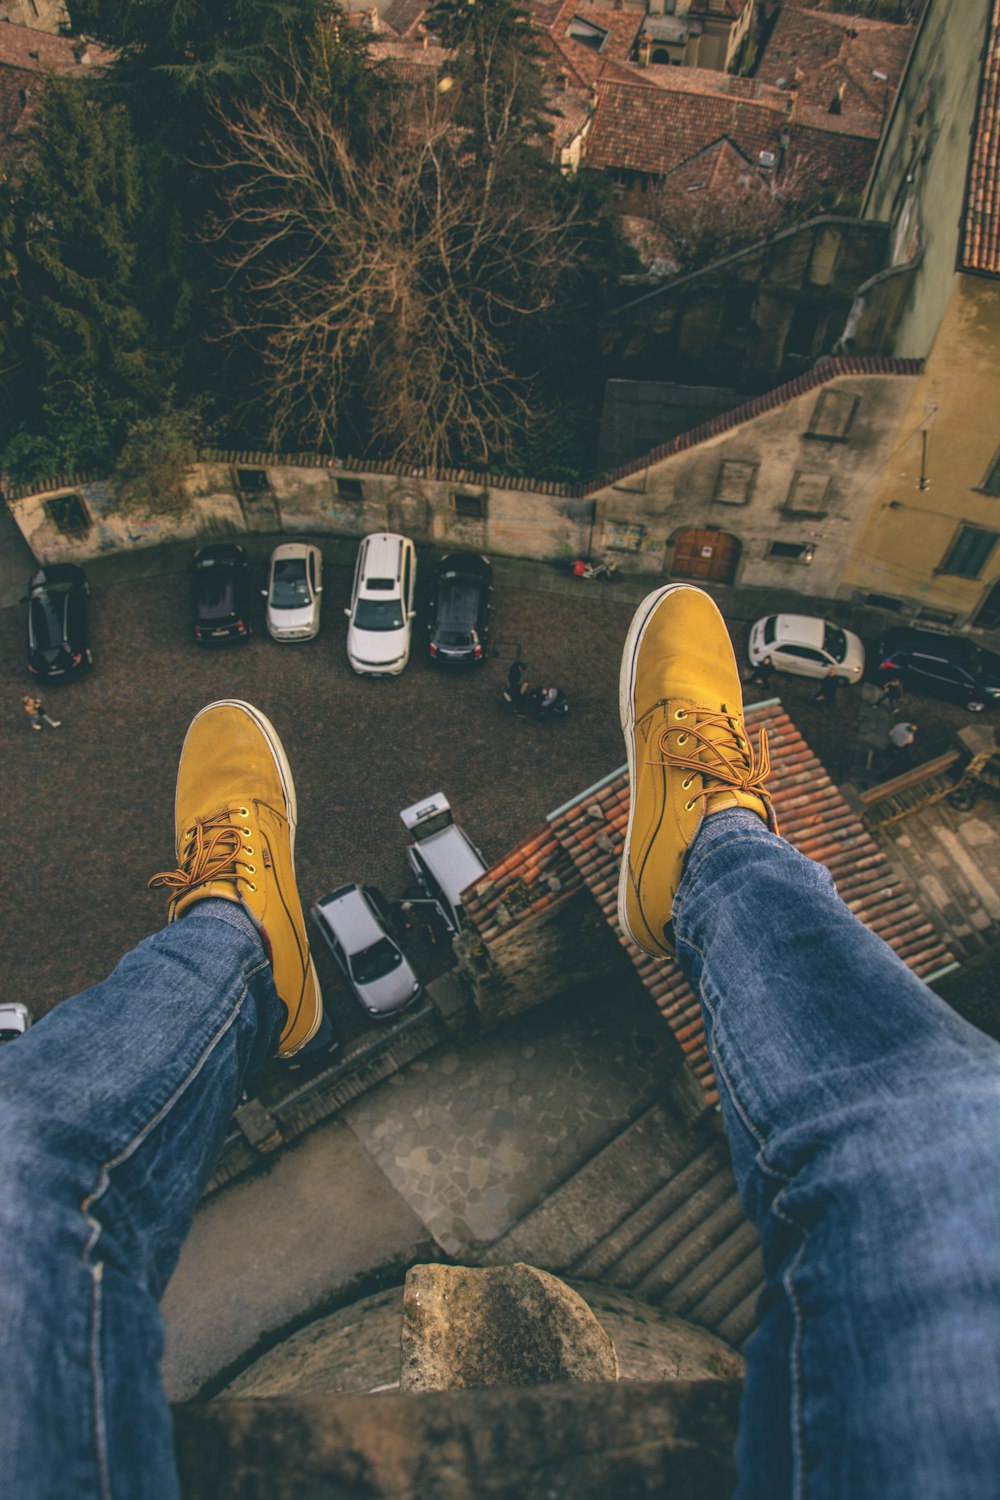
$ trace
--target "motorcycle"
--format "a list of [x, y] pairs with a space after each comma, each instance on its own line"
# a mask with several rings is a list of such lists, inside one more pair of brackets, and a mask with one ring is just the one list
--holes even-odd
[[618, 567], [618, 558], [611, 556], [595, 561], [581, 557], [574, 560], [571, 570], [573, 576], [582, 580], [613, 580]]
[[565, 691], [555, 686], [530, 688], [525, 688], [515, 701], [508, 689], [504, 691], [503, 698], [516, 715], [532, 719], [537, 722], [565, 716], [570, 708]]

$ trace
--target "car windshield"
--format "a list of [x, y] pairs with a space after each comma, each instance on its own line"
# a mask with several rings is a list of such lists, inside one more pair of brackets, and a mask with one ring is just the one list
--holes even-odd
[[349, 961], [352, 974], [356, 983], [360, 985], [369, 984], [389, 974], [401, 964], [402, 956], [398, 949], [386, 938], [381, 938], [371, 946], [350, 957]]
[[843, 662], [847, 653], [847, 638], [844, 631], [828, 623], [825, 625], [824, 640], [824, 651], [837, 662]]
[[370, 631], [392, 631], [402, 629], [404, 622], [400, 600], [373, 600], [362, 597], [357, 603], [354, 622], [357, 628]]
[[49, 598], [35, 596], [30, 604], [32, 638], [36, 647], [42, 651], [62, 644], [64, 638], [60, 611]]
[[272, 607], [280, 609], [297, 609], [311, 603], [311, 599], [304, 558], [278, 560], [275, 564], [272, 581], [271, 596]]

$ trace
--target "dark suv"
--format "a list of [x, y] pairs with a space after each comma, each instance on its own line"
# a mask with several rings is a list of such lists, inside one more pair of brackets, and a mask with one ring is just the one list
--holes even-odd
[[970, 712], [980, 712], [995, 705], [1000, 697], [1000, 655], [979, 646], [969, 639], [906, 627], [898, 627], [887, 630], [880, 639], [877, 648], [878, 673], [882, 677], [897, 676], [914, 688], [962, 702]]
[[205, 545], [194, 554], [191, 576], [192, 625], [195, 640], [201, 644], [211, 645], [247, 639], [251, 635], [249, 573], [247, 559], [243, 548], [233, 542]]
[[89, 588], [83, 570], [73, 563], [43, 565], [30, 578], [27, 594], [21, 602], [28, 605], [27, 630], [28, 670], [35, 676], [49, 680], [78, 675], [92, 663], [89, 634], [88, 606]]
[[484, 660], [488, 642], [492, 587], [492, 569], [488, 558], [471, 552], [446, 554], [435, 566], [428, 622], [428, 647], [430, 658], [440, 665], [474, 664]]

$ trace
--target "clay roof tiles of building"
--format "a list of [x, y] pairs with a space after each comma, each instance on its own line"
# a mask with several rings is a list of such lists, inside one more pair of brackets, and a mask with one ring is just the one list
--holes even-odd
[[880, 122], [900, 81], [915, 33], [915, 27], [862, 19], [854, 16], [782, 6], [755, 74], [767, 83], [789, 86], [796, 82], [800, 101], [827, 112], [839, 88], [843, 86], [843, 114], [865, 113]]
[[390, 3], [380, 12], [380, 22], [389, 26], [398, 36], [407, 37], [415, 28], [431, 7], [426, 0], [390, 0]]
[[598, 81], [598, 106], [586, 149], [588, 167], [632, 171], [663, 176], [719, 139], [727, 138], [754, 162], [762, 150], [778, 150], [780, 134], [787, 117], [788, 100], [778, 92], [776, 99], [747, 98], [728, 92], [708, 92], [644, 87]]
[[[489, 872], [466, 901], [469, 916], [487, 943], [503, 929], [494, 915], [506, 889], [516, 894], [503, 916], [506, 928], [585, 883], [625, 951], [670, 1028], [711, 1104], [717, 1101], [718, 1093], [708, 1053], [698, 1001], [676, 963], [652, 959], [624, 939], [617, 924], [617, 880], [629, 809], [628, 771], [623, 767], [549, 816], [547, 828], [533, 835]], [[778, 700], [748, 706], [745, 719], [752, 734], [762, 726], [768, 731], [772, 765], [771, 788], [782, 834], [801, 851], [829, 868], [844, 901], [866, 925], [882, 937], [919, 976], [926, 976], [949, 964], [953, 957], [841, 795]], [[560, 891], [550, 892], [545, 879], [555, 873]], [[519, 891], [519, 880], [528, 887], [527, 895]], [[575, 885], [566, 868], [577, 871]]]
[[980, 85], [980, 91], [973, 128], [958, 264], [960, 270], [995, 276], [1000, 275], [1000, 0], [992, 0]]

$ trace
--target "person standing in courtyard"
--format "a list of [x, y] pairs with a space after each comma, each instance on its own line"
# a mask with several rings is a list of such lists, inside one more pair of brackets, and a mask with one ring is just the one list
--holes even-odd
[[61, 721], [52, 719], [45, 709], [42, 701], [37, 695], [25, 694], [22, 698], [22, 706], [31, 719], [31, 726], [33, 730], [40, 731], [45, 723], [53, 728], [61, 727]]
[[911, 751], [918, 728], [915, 724], [900, 720], [888, 731], [887, 742], [887, 752], [889, 759], [897, 770], [905, 768], [911, 757]]
[[893, 714], [897, 711], [903, 695], [903, 688], [901, 680], [897, 677], [892, 677], [885, 682], [876, 701], [876, 706], [885, 707], [889, 713]]
[[758, 685], [766, 692], [770, 689], [771, 679], [774, 669], [771, 655], [765, 655], [757, 664], [750, 676], [749, 683]]
[[810, 701], [824, 706], [835, 707], [839, 685], [839, 678], [835, 668], [829, 668]]

